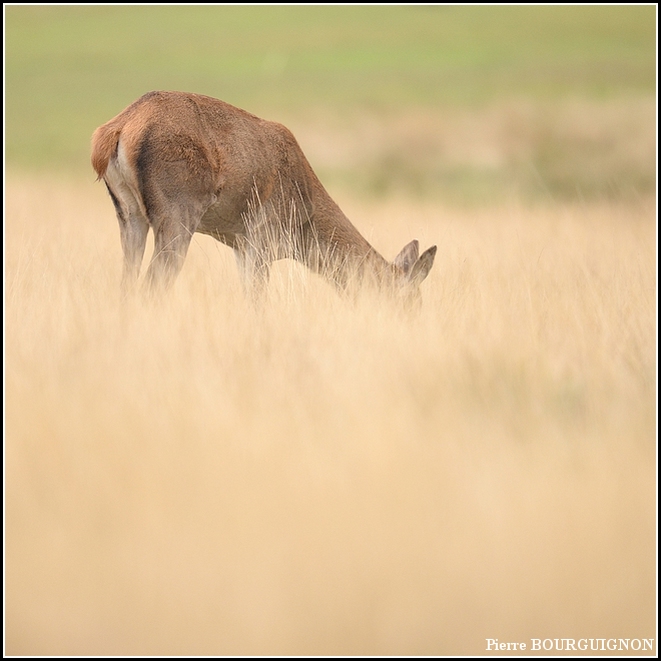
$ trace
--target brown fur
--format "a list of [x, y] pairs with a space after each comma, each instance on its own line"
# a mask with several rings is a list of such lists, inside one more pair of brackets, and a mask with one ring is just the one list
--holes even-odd
[[92, 155], [91, 159], [93, 167], [98, 176], [97, 180], [102, 179], [106, 171], [109, 162], [112, 157], [116, 155], [117, 148], [121, 127], [114, 125], [106, 124], [96, 130], [92, 137]]
[[315, 174], [291, 132], [280, 124], [266, 121], [222, 101], [205, 96], [178, 92], [149, 92], [93, 133], [91, 161], [98, 178], [104, 180], [116, 207], [124, 253], [124, 286], [133, 286], [138, 276], [148, 229], [155, 231], [155, 252], [147, 274], [150, 285], [168, 285], [181, 269], [193, 232], [207, 233], [234, 249], [247, 287], [257, 290], [264, 289], [271, 261], [287, 257], [297, 259], [344, 288], [369, 276], [385, 289], [415, 294], [433, 264], [435, 245], [419, 257], [417, 240], [407, 245], [392, 264], [376, 252], [335, 204]]

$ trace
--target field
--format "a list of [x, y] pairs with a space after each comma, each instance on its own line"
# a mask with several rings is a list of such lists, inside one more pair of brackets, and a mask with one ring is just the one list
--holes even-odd
[[352, 187], [354, 195], [382, 196], [396, 192], [487, 204], [511, 190], [528, 198], [547, 197], [567, 199], [628, 198], [655, 192], [656, 11], [654, 6], [484, 7], [159, 7], [6, 7], [6, 156], [14, 168], [65, 169], [88, 176], [89, 139], [94, 129], [147, 91], [158, 89], [191, 91], [213, 96], [291, 127], [325, 181]]
[[267, 307], [257, 311], [244, 300], [230, 250], [197, 238], [171, 300], [159, 307], [119, 304], [119, 248], [111, 206], [102, 187], [10, 178], [7, 191], [6, 376], [7, 650], [19, 654], [480, 654], [486, 638], [653, 637], [655, 624], [655, 225], [653, 204], [459, 211], [406, 203], [345, 206], [389, 257], [416, 233], [426, 246], [435, 236], [441, 246], [419, 318], [406, 320], [368, 298], [355, 308], [324, 283], [283, 262], [276, 271]]
[[[560, 8], [545, 8], [520, 26], [511, 8], [475, 19], [461, 12], [401, 13], [353, 23], [328, 6], [322, 22], [303, 12], [295, 30], [288, 15], [233, 8], [217, 43], [192, 37], [219, 14], [134, 8], [123, 32], [121, 8], [8, 7], [5, 209], [5, 654], [19, 655], [488, 655], [487, 639], [531, 643], [531, 639], [653, 639], [656, 654], [657, 382], [657, 236], [654, 32], [648, 8], [577, 8], [571, 31]], [[292, 262], [277, 263], [263, 307], [246, 301], [230, 249], [196, 234], [180, 278], [165, 301], [120, 298], [121, 251], [113, 204], [87, 164], [90, 132], [148, 88], [181, 88], [228, 98], [210, 83], [218, 54], [224, 57], [219, 76], [235, 103], [290, 125], [336, 201], [377, 250], [390, 259], [412, 238], [439, 248], [418, 315], [404, 316], [368, 292], [351, 302], [326, 283]], [[120, 78], [148, 23], [172, 45]], [[123, 45], [112, 58], [112, 38], [120, 33]], [[440, 34], [448, 49], [433, 49]], [[431, 86], [440, 74], [449, 87]]]

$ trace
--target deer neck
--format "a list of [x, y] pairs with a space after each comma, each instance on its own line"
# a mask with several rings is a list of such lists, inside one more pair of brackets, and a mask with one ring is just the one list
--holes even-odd
[[306, 238], [305, 242], [306, 248], [301, 255], [303, 262], [310, 268], [332, 282], [341, 289], [350, 289], [364, 285], [367, 281], [380, 288], [391, 283], [394, 275], [394, 267], [371, 246], [330, 197], [326, 197], [322, 203], [316, 203], [309, 221], [305, 226]]

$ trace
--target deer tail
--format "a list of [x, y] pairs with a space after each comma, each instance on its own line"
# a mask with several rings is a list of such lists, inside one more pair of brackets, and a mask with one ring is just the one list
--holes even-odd
[[102, 179], [105, 173], [111, 158], [116, 155], [120, 134], [122, 129], [122, 125], [111, 121], [97, 128], [93, 134], [91, 142], [91, 163], [98, 176], [97, 180]]

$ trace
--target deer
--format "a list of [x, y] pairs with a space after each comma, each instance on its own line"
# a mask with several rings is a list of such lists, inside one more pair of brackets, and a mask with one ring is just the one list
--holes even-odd
[[257, 300], [263, 296], [272, 262], [287, 258], [299, 261], [343, 291], [356, 290], [367, 281], [399, 300], [420, 303], [419, 286], [431, 270], [436, 252], [436, 245], [419, 254], [419, 241], [414, 239], [390, 262], [377, 252], [342, 212], [317, 177], [293, 134], [282, 124], [263, 119], [223, 101], [204, 95], [174, 91], [151, 91], [138, 99], [92, 133], [90, 161], [99, 181], [103, 179], [119, 222], [123, 262], [121, 289], [125, 293], [136, 289], [150, 227], [154, 234], [154, 250], [143, 285], [150, 292], [168, 290], [181, 270], [192, 238], [196, 232], [210, 236], [233, 249], [245, 291]]

